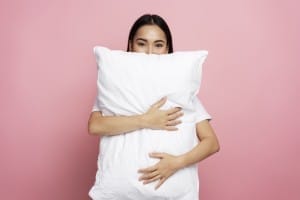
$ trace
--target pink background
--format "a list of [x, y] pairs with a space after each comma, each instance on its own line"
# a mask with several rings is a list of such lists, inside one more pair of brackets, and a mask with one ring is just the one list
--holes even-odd
[[202, 86], [199, 96], [208, 111], [214, 117], [211, 122], [220, 140], [221, 151], [199, 164], [201, 200], [251, 200], [255, 199], [294, 200], [299, 199], [300, 171], [299, 149], [300, 81], [299, 77], [300, 71], [300, 24], [299, 3], [295, 0], [278, 1], [274, 0], [185, 1], [157, 0], [148, 1], [134, 0], [129, 1], [39, 0], [1, 0], [0, 5], [1, 34], [0, 41], [0, 103], [0, 159], [0, 199], [10, 199], [77, 200], [88, 199], [87, 193], [94, 181], [99, 138], [87, 135], [87, 121], [96, 93], [96, 65], [92, 51], [93, 45], [100, 44], [115, 49], [125, 49], [130, 26], [137, 17], [144, 13], [158, 13], [166, 19], [173, 33], [175, 50], [205, 49], [209, 51], [209, 56], [204, 66]]

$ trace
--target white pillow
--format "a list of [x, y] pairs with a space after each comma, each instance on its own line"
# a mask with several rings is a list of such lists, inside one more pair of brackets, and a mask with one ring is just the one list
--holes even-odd
[[198, 142], [195, 125], [197, 109], [196, 102], [201, 80], [202, 65], [207, 55], [207, 51], [190, 51], [159, 55], [127, 52], [115, 50], [110, 50], [104, 47], [95, 46], [94, 51], [98, 67], [98, 78], [97, 83], [98, 93], [94, 109], [102, 111], [103, 115], [132, 115], [145, 113], [153, 103], [165, 96], [169, 99], [161, 109], [166, 109], [175, 106], [183, 107], [184, 116], [180, 119], [184, 122], [177, 125], [178, 131], [142, 129], [114, 136], [102, 136], [100, 144], [100, 151], [98, 159], [98, 169], [94, 186], [90, 190], [89, 194], [92, 199], [166, 199], [191, 200], [198, 199], [198, 190], [199, 186], [197, 165], [192, 165], [179, 170], [167, 179], [158, 190], [153, 190], [158, 181], [143, 185], [138, 179], [140, 175], [136, 170], [157, 164], [158, 160], [149, 157], [149, 152], [163, 152], [175, 155], [181, 155], [191, 150]]
[[177, 105], [187, 111], [195, 111], [195, 107], [192, 102], [196, 96], [199, 90], [201, 82], [202, 65], [208, 53], [207, 51], [195, 51], [177, 52], [170, 54], [164, 54], [162, 55], [127, 52], [116, 50], [110, 50], [104, 47], [96, 46], [94, 48], [98, 69], [98, 79], [97, 83], [98, 93], [97, 100], [98, 106], [103, 113], [107, 115], [128, 115], [145, 113], [153, 103], [166, 96], [168, 100], [162, 109]]

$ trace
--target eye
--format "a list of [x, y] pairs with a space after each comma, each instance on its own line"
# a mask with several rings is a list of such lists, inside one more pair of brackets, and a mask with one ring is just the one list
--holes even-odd
[[140, 46], [145, 46], [145, 43], [141, 42], [138, 42], [137, 45]]
[[156, 45], [155, 43], [155, 47], [160, 48], [164, 47], [165, 46], [161, 43], [157, 43]]

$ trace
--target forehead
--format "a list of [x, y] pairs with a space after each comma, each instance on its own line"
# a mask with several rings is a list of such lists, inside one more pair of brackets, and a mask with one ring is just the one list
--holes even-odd
[[145, 39], [150, 41], [161, 40], [166, 41], [166, 36], [162, 29], [156, 25], [145, 25], [141, 27], [137, 30], [137, 31], [135, 35], [134, 39], [138, 39], [140, 38]]

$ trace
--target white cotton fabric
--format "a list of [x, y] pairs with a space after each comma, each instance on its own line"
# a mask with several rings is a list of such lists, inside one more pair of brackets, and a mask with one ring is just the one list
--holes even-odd
[[184, 113], [181, 124], [177, 125], [178, 131], [142, 129], [114, 136], [105, 136], [101, 137], [98, 161], [98, 168], [94, 185], [89, 192], [89, 196], [94, 200], [106, 200], [110, 199], [123, 200], [149, 199], [196, 200], [199, 195], [199, 185], [197, 165], [192, 165], [178, 171], [166, 180], [158, 190], [153, 189], [158, 181], [144, 185], [138, 179], [140, 175], [136, 170], [157, 164], [158, 159], [150, 158], [148, 152], [163, 152], [175, 155], [180, 155], [189, 151], [198, 143], [195, 124], [205, 119], [212, 119], [206, 111], [197, 97], [201, 83], [202, 65], [207, 56], [208, 51], [190, 51], [159, 55], [128, 52], [113, 50], [104, 47], [96, 46], [94, 51], [98, 68], [98, 77], [97, 84], [98, 94], [92, 111], [101, 111], [104, 116], [127, 116], [145, 113], [153, 103], [166, 96], [168, 100], [160, 109], [167, 109], [176, 106], [181, 107]]

